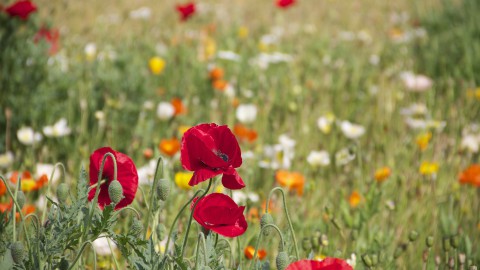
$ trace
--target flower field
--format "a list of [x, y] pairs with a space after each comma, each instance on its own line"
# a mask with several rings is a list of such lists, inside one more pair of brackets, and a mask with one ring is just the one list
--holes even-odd
[[109, 1], [6, 0], [0, 3], [0, 269], [272, 269], [289, 270], [414, 269], [476, 269], [480, 264], [480, 4], [477, 0], [384, 1], [284, 0]]

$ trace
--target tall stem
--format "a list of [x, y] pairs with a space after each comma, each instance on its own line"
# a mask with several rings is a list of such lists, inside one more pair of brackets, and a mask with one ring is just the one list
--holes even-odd
[[195, 269], [198, 269], [198, 261], [200, 242], [202, 242], [203, 246], [204, 256], [205, 264], [208, 265], [207, 257], [206, 252], [207, 248], [206, 247], [205, 237], [203, 233], [204, 232], [199, 232], [197, 244], [196, 253]]
[[[61, 167], [62, 171], [63, 180], [65, 180], [66, 171], [65, 166], [61, 163], [56, 163], [54, 166], [54, 168], [47, 182], [47, 187], [46, 196], [47, 194], [47, 197], [50, 192], [51, 187], [51, 183], [53, 180], [54, 175], [56, 171], [57, 166], [60, 167]], [[46, 216], [47, 211], [46, 211], [48, 203], [48, 200], [45, 200], [45, 201], [42, 214], [42, 220], [41, 218], [42, 224], [44, 224]]]
[[296, 256], [296, 259], [299, 260], [299, 254], [297, 242], [295, 234], [291, 220], [288, 210], [286, 201], [286, 197], [283, 189], [279, 187], [275, 187], [277, 188], [272, 189], [267, 197], [266, 208], [265, 212], [268, 213], [268, 209], [270, 201], [271, 196], [274, 192], [278, 190], [282, 194], [283, 204], [284, 211], [288, 221], [294, 244]]
[[282, 252], [284, 249], [284, 239], [282, 234], [280, 230], [276, 225], [272, 224], [266, 224], [261, 230], [258, 237], [256, 245], [254, 254], [251, 261], [249, 269], [251, 269], [255, 262], [259, 245], [261, 239], [264, 231], [267, 228], [271, 227], [275, 229], [278, 233], [281, 239]]
[[213, 180], [214, 179], [210, 179], [207, 188], [203, 194], [202, 194], [194, 204], [191, 210], [190, 217], [188, 223], [186, 232], [182, 247], [181, 252], [181, 257], [183, 257], [186, 245], [188, 238], [189, 232], [191, 225], [193, 217], [193, 214], [195, 210], [196, 206], [201, 200], [208, 192], [212, 184]]
[[163, 175], [163, 162], [162, 157], [159, 157], [157, 161], [154, 177], [152, 186], [150, 194], [150, 201], [148, 210], [148, 214], [146, 219], [146, 223], [145, 238], [146, 240], [148, 233], [148, 231], [150, 216], [152, 213], [153, 206], [156, 188], [158, 180], [157, 176], [158, 170], [161, 164], [161, 171]]
[[94, 269], [96, 269], [96, 253], [93, 244], [89, 241], [88, 241], [84, 243], [83, 244], [80, 249], [80, 250], [77, 254], [77, 255], [72, 263], [68, 269], [68, 270], [72, 270], [83, 253], [84, 250], [87, 244], [89, 244], [90, 245], [92, 250], [94, 254]]
[[121, 269], [119, 265], [117, 260], [116, 259], [114, 252], [111, 246], [110, 242], [108, 238], [106, 238], [110, 251], [116, 267], [118, 269], [116, 270], [120, 270]]

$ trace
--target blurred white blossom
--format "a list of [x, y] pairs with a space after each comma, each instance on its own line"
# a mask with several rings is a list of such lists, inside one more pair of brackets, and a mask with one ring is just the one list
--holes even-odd
[[17, 137], [20, 142], [25, 145], [33, 145], [33, 144], [41, 141], [42, 140], [42, 136], [40, 133], [36, 132], [30, 127], [21, 127], [17, 132]]
[[236, 117], [240, 122], [245, 123], [251, 123], [255, 121], [257, 114], [257, 109], [256, 105], [252, 104], [242, 104], [237, 107], [236, 112]]
[[56, 122], [53, 126], [45, 126], [43, 129], [43, 133], [44, 133], [46, 137], [62, 137], [70, 134], [71, 130], [68, 126], [67, 121], [65, 118], [61, 118], [60, 120]]
[[162, 120], [167, 120], [173, 117], [175, 113], [175, 109], [173, 105], [171, 103], [167, 102], [160, 102], [157, 107], [157, 117]]
[[316, 167], [322, 166], [322, 167], [330, 165], [330, 156], [328, 152], [323, 150], [321, 151], [311, 151], [307, 157], [307, 161], [311, 166]]

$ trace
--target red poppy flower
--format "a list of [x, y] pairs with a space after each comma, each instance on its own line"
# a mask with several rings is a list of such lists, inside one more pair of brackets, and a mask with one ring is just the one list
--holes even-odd
[[30, 13], [34, 12], [38, 9], [37, 8], [31, 1], [25, 0], [20, 0], [22, 1], [18, 1], [11, 5], [6, 8], [5, 10], [10, 16], [15, 17], [19, 17], [23, 20], [27, 20], [30, 14]]
[[295, 0], [276, 0], [276, 5], [280, 8], [286, 8], [294, 4], [295, 4]]
[[[197, 204], [194, 210], [193, 216], [196, 221], [205, 228], [213, 231], [225, 237], [236, 237], [242, 235], [246, 230], [248, 226], [245, 217], [243, 213], [245, 206], [239, 206], [227, 195], [220, 193], [212, 193], [201, 199]], [[191, 206], [193, 207], [194, 203], [197, 199], [195, 199]]]
[[49, 53], [50, 55], [54, 55], [59, 49], [59, 39], [60, 35], [58, 29], [53, 29], [41, 28], [37, 33], [34, 38], [34, 42], [36, 43], [43, 39], [49, 44]]
[[190, 171], [195, 171], [189, 183], [190, 186], [194, 186], [215, 176], [223, 174], [222, 183], [226, 188], [233, 189], [240, 189], [246, 186], [235, 169], [239, 167], [242, 163], [241, 152], [239, 145], [234, 135], [227, 126], [220, 126], [213, 123], [209, 124], [201, 124], [193, 127], [186, 131], [182, 139], [181, 152], [181, 160], [183, 168]]
[[[117, 179], [120, 183], [122, 185], [124, 198], [116, 205], [115, 209], [120, 209], [132, 203], [136, 193], [138, 185], [138, 176], [136, 167], [130, 157], [114, 150], [109, 147], [105, 147], [95, 150], [94, 152], [90, 157], [90, 184], [93, 185], [102, 180], [106, 180], [106, 182], [100, 185], [100, 191], [98, 199], [98, 204], [101, 209], [103, 209], [105, 205], [109, 205], [111, 202], [108, 192], [109, 183], [114, 180], [114, 165], [111, 158], [107, 156], [101, 179], [98, 179], [98, 175], [103, 157], [107, 153], [112, 153], [116, 159], [117, 165]], [[89, 193], [88, 199], [91, 201], [95, 195], [96, 190], [94, 187]]]
[[196, 9], [195, 3], [191, 2], [183, 5], [178, 5], [176, 6], [176, 10], [179, 12], [181, 17], [181, 21], [185, 21], [195, 13]]
[[344, 261], [340, 259], [334, 258], [325, 258], [325, 259], [321, 261], [309, 260], [301, 260], [293, 263], [288, 266], [286, 270], [353, 270], [353, 269], [349, 264]]

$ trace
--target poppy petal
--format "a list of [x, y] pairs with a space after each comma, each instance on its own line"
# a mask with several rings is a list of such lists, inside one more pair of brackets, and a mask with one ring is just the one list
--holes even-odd
[[223, 175], [222, 180], [222, 185], [227, 188], [233, 190], [240, 189], [245, 187], [245, 184], [240, 176], [236, 170], [230, 167], [228, 171]]

